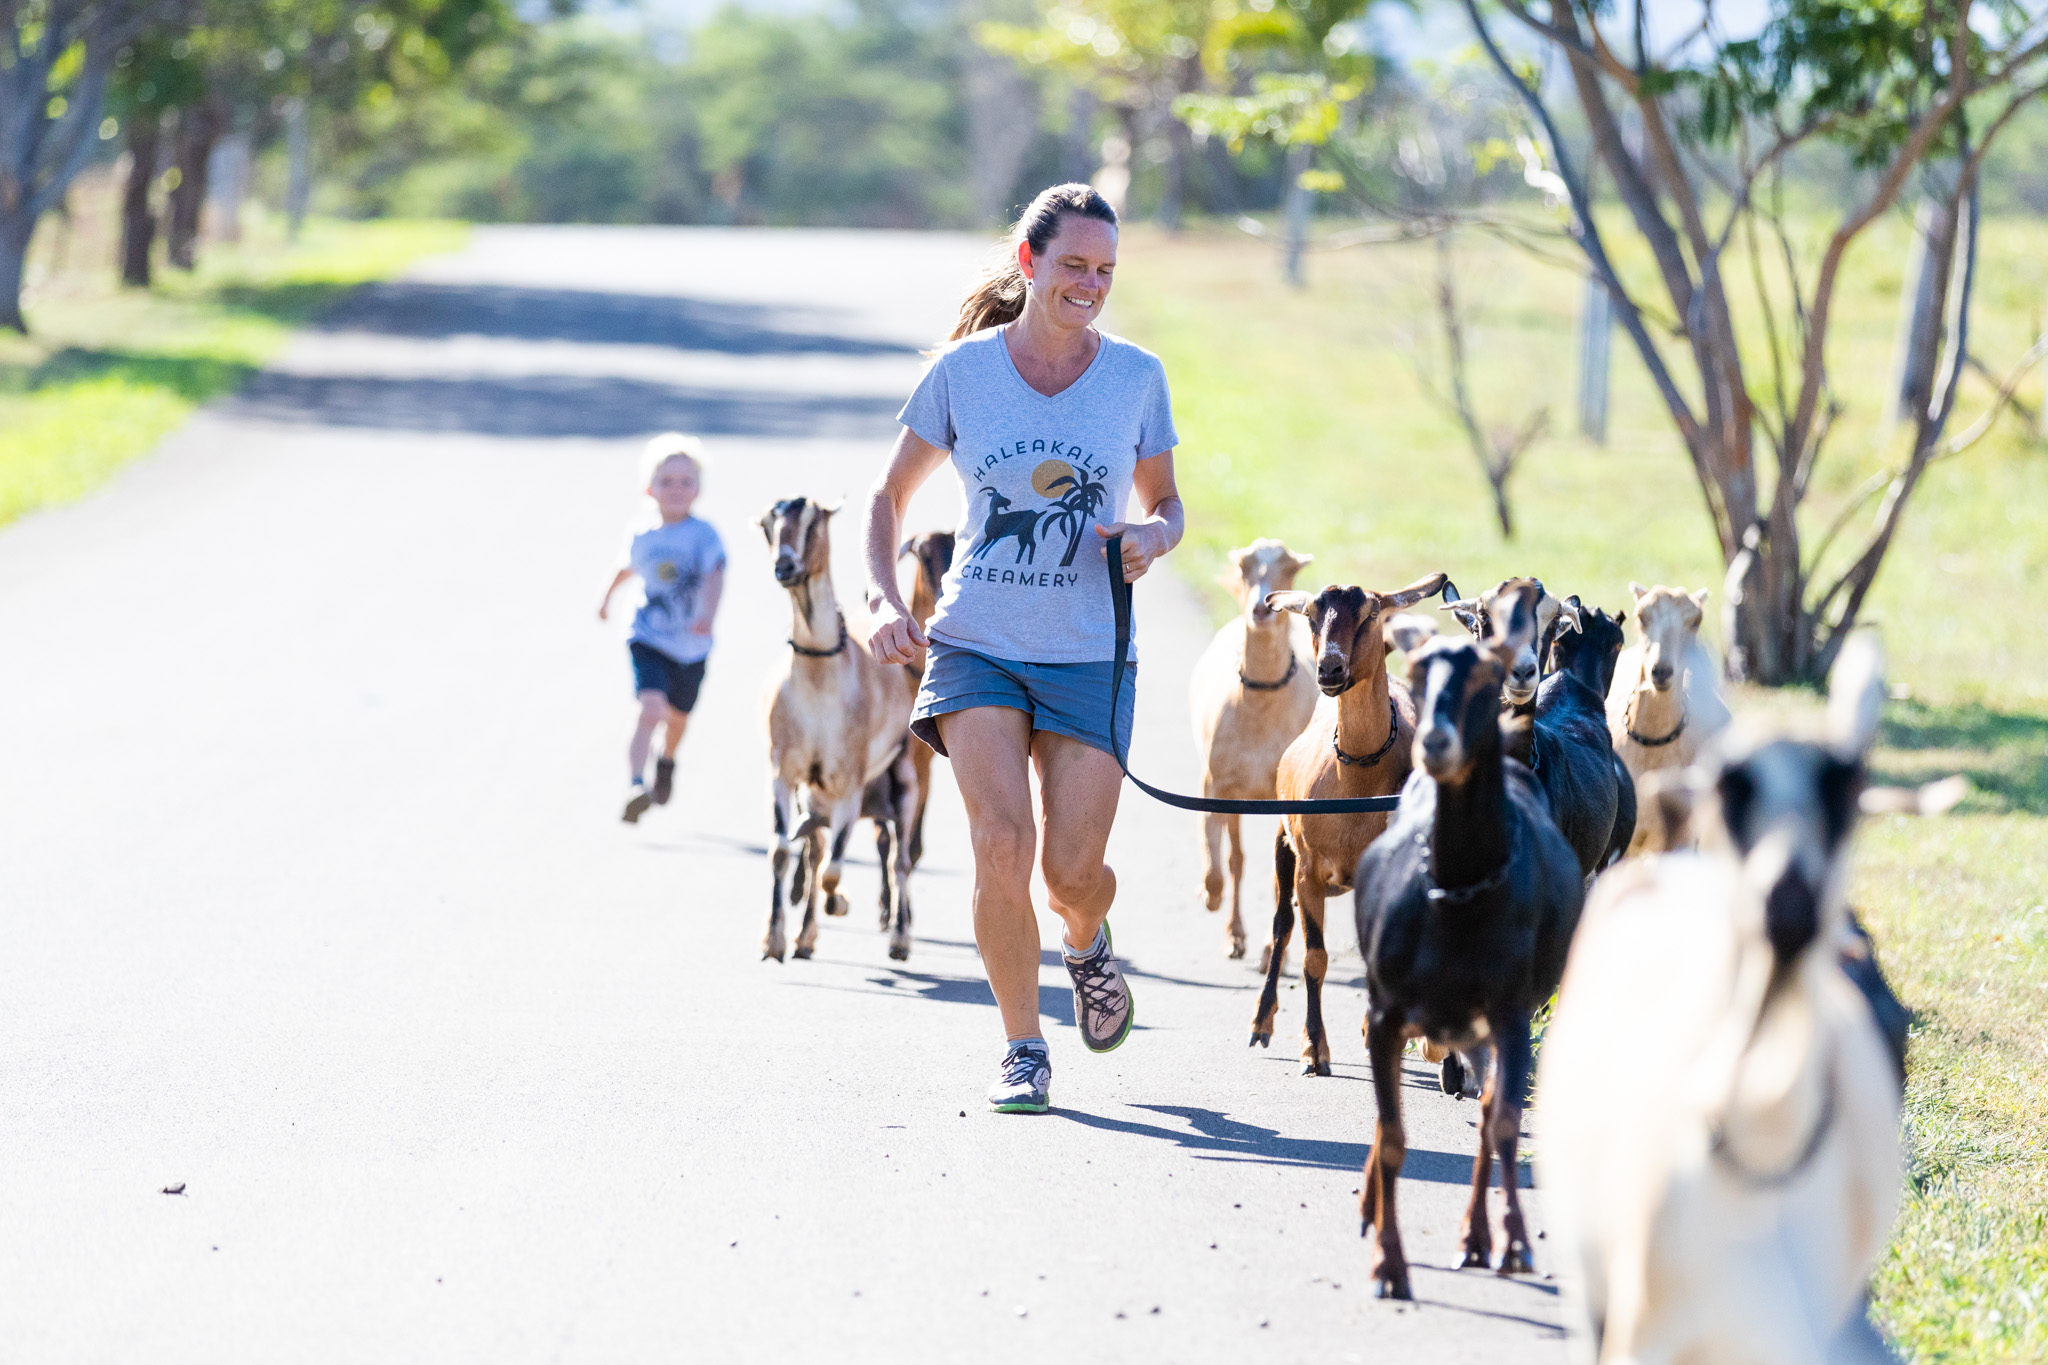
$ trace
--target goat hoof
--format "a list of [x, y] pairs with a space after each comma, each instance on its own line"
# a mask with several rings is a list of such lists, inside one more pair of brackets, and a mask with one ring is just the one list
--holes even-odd
[[1329, 1076], [1333, 1074], [1329, 1061], [1310, 1058], [1304, 1060], [1302, 1075], [1306, 1077]]
[[1488, 1268], [1491, 1263], [1490, 1250], [1484, 1247], [1468, 1247], [1464, 1251], [1459, 1263], [1459, 1269]]
[[1465, 1069], [1461, 1060], [1455, 1052], [1445, 1056], [1440, 1064], [1440, 1088], [1443, 1093], [1457, 1100], [1464, 1099]]
[[779, 962], [784, 961], [784, 955], [781, 951], [776, 951], [764, 948], [762, 954], [762, 960], [773, 960]]
[[807, 960], [812, 957], [814, 950], [811, 946], [799, 946], [792, 951], [791, 956], [798, 960]]
[[1270, 1032], [1260, 1032], [1255, 1029], [1251, 1034], [1248, 1046], [1269, 1047], [1272, 1036]]
[[892, 943], [889, 949], [889, 957], [895, 961], [907, 961], [910, 957], [910, 947], [908, 943]]
[[1406, 1276], [1404, 1275], [1397, 1279], [1383, 1278], [1377, 1281], [1376, 1298], [1405, 1301], [1412, 1301], [1413, 1297]]
[[837, 892], [828, 893], [824, 912], [829, 916], [842, 917], [848, 914], [850, 905], [846, 897]]
[[1527, 1247], [1510, 1247], [1503, 1255], [1498, 1271], [1501, 1276], [1510, 1276], [1518, 1274], [1530, 1274], [1534, 1272], [1533, 1261]]
[[1246, 954], [1246, 945], [1241, 941], [1232, 940], [1226, 943], [1226, 957], [1231, 960], [1242, 960]]

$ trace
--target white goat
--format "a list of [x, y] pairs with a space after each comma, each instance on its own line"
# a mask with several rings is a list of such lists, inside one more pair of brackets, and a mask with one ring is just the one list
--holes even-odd
[[[1190, 706], [1197, 750], [1203, 762], [1203, 795], [1216, 799], [1273, 799], [1279, 759], [1313, 714], [1318, 690], [1309, 659], [1309, 630], [1305, 619], [1267, 606], [1267, 594], [1292, 589], [1299, 570], [1313, 561], [1313, 555], [1292, 553], [1280, 540], [1261, 539], [1231, 553], [1233, 566], [1219, 576], [1243, 609], [1218, 632], [1190, 674]], [[1227, 956], [1243, 958], [1247, 941], [1240, 910], [1244, 860], [1239, 815], [1203, 815], [1206, 908], [1213, 913], [1220, 907], [1225, 887], [1223, 845], [1227, 834], [1230, 911], [1226, 932]]]
[[[1719, 665], [1698, 635], [1708, 592], [1686, 593], [1683, 589], [1630, 583], [1638, 643], [1621, 651], [1605, 706], [1613, 748], [1639, 787], [1651, 771], [1689, 767], [1732, 717], [1718, 690]], [[1629, 852], [1645, 851], [1651, 832], [1639, 826]]]
[[[1865, 1287], [1897, 1210], [1901, 1169], [1899, 1074], [1873, 1010], [1839, 965], [1853, 935], [1843, 892], [1866, 755], [1884, 695], [1876, 645], [1866, 636], [1850, 642], [1836, 668], [1825, 743], [1781, 738], [1729, 747], [1691, 817], [1703, 849], [1626, 862], [1599, 879], [1579, 928], [1541, 1055], [1541, 1174], [1584, 1359], [1608, 1365], [1800, 1365], [1868, 1358], [1874, 1335], [1862, 1315]], [[1616, 1085], [1614, 1039], [1648, 1040], [1661, 1062]], [[1676, 784], [1658, 782], [1653, 796], [1670, 800]]]

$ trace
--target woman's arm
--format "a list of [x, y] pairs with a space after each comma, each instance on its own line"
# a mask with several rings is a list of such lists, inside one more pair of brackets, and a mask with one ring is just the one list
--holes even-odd
[[867, 646], [878, 661], [887, 664], [909, 664], [930, 644], [928, 638], [912, 617], [900, 594], [895, 567], [903, 517], [911, 498], [949, 454], [905, 428], [900, 433], [886, 469], [870, 491], [865, 534], [866, 559], [869, 578], [867, 601], [875, 626]]
[[692, 624], [692, 633], [700, 635], [711, 635], [716, 613], [721, 601], [725, 575], [725, 567], [722, 563], [708, 575], [701, 589], [700, 604], [696, 617]]
[[605, 591], [600, 603], [597, 614], [599, 620], [608, 620], [608, 608], [610, 600], [620, 586], [633, 576], [633, 570], [627, 566], [621, 566]]
[[1174, 549], [1184, 534], [1184, 513], [1173, 473], [1173, 454], [1170, 450], [1136, 463], [1132, 489], [1149, 514], [1145, 521], [1096, 525], [1096, 534], [1105, 539], [1118, 534], [1123, 534], [1122, 561], [1125, 582], [1136, 582], [1157, 559]]

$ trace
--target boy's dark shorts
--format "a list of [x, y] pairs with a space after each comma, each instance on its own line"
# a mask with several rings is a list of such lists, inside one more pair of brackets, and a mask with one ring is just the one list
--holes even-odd
[[687, 713], [694, 709], [705, 672], [705, 661], [683, 664], [651, 646], [636, 640], [629, 642], [636, 694], [650, 690], [661, 692], [676, 711]]

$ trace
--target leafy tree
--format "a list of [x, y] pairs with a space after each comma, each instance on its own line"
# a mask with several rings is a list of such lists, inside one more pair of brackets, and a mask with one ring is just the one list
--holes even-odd
[[92, 155], [117, 54], [154, 22], [174, 21], [186, 10], [184, 0], [0, 0], [0, 325], [26, 332], [19, 299], [27, 248], [41, 216], [59, 202], [72, 181]]
[[[1554, 165], [1574, 211], [1573, 236], [1606, 289], [1688, 452], [1728, 571], [1729, 671], [1768, 684], [1823, 677], [1860, 613], [1915, 489], [1930, 463], [1954, 445], [1944, 441], [1967, 355], [1980, 166], [2000, 133], [2048, 88], [2048, 18], [2010, 0], [1780, 0], [1756, 37], [1731, 40], [1705, 7], [1698, 27], [1663, 53], [1651, 45], [1643, 0], [1496, 1], [1513, 22], [1564, 61], [1572, 101], [1633, 231], [1648, 248], [1656, 269], [1649, 280], [1624, 279], [1616, 270], [1578, 162], [1539, 83], [1509, 58], [1476, 0], [1461, 0], [1483, 49], [1544, 129]], [[1804, 513], [1841, 404], [1826, 362], [1836, 292], [1847, 253], [1871, 224], [1915, 186], [1938, 205], [1930, 249], [1940, 325], [1920, 329], [1913, 370], [1929, 380], [1909, 405], [1910, 443], [1902, 462], [1873, 478], [1813, 541]], [[1838, 146], [1863, 174], [1815, 262], [1802, 262], [1780, 206], [1789, 157], [1812, 143]], [[1874, 525], [1857, 544], [1830, 554], [1869, 497], [1881, 497]], [[1744, 333], [1765, 337], [1760, 356], [1737, 344]], [[1762, 268], [1766, 252], [1782, 262], [1775, 284]]]

